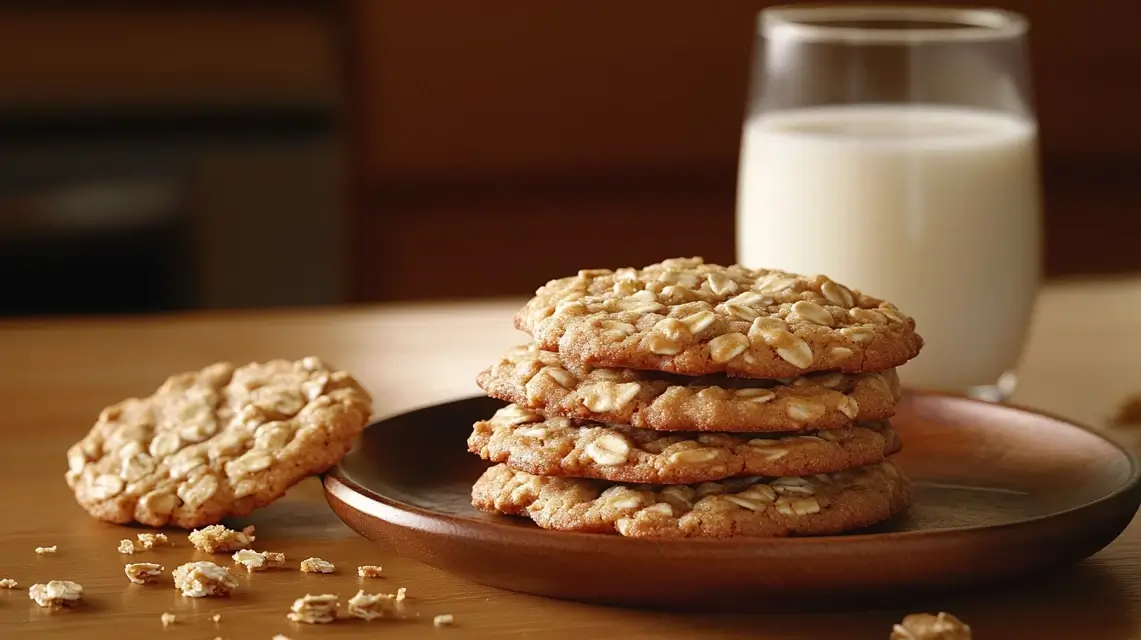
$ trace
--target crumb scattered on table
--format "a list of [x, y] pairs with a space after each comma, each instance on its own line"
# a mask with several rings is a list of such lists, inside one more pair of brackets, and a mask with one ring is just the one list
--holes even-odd
[[334, 572], [335, 566], [331, 563], [319, 558], [311, 557], [304, 560], [300, 563], [300, 571], [308, 573], [317, 573], [328, 574]]
[[201, 551], [208, 553], [227, 553], [249, 548], [255, 538], [252, 525], [241, 531], [229, 529], [222, 525], [211, 525], [201, 529], [192, 531], [187, 537], [194, 547]]
[[434, 617], [433, 622], [434, 626], [439, 627], [448, 626], [454, 624], [454, 616], [450, 614], [442, 614]]
[[125, 574], [132, 583], [139, 584], [144, 584], [156, 582], [164, 570], [163, 566], [153, 563], [131, 563], [125, 565], [124, 570]]
[[49, 547], [35, 547], [35, 553], [40, 555], [51, 554], [56, 554], [59, 545], [53, 545]]
[[145, 550], [150, 550], [161, 544], [165, 545], [169, 543], [168, 537], [162, 533], [139, 533], [137, 537], [140, 547]]
[[382, 577], [382, 567], [378, 565], [364, 565], [358, 567], [358, 576], [364, 578], [377, 578]]
[[18, 584], [16, 580], [9, 578], [0, 579], [0, 588], [7, 589], [13, 589], [17, 588]]
[[186, 563], [176, 568], [173, 573], [174, 586], [181, 591], [183, 595], [190, 597], [228, 596], [231, 590], [237, 586], [237, 582], [227, 569], [213, 563], [201, 561]]
[[396, 601], [401, 602], [405, 600], [407, 596], [407, 590], [404, 586], [397, 589], [396, 597]]
[[215, 613], [212, 617], [212, 621], [216, 623], [220, 622], [222, 618], [221, 614]]
[[308, 594], [294, 601], [287, 616], [290, 621], [308, 624], [327, 624], [335, 621], [339, 604], [339, 596], [332, 594], [325, 594], [317, 595]]
[[174, 624], [176, 620], [176, 616], [172, 613], [166, 612], [161, 615], [161, 621], [164, 628]]
[[234, 562], [240, 564], [250, 573], [268, 568], [285, 566], [286, 558], [284, 553], [266, 552], [259, 552], [247, 549], [236, 551], [233, 556]]
[[117, 549], [119, 553], [124, 554], [135, 554], [135, 547], [134, 542], [128, 539], [124, 539], [120, 541]]
[[941, 612], [935, 615], [928, 613], [909, 614], [899, 623], [894, 625], [889, 640], [972, 640], [972, 635], [970, 627], [954, 616], [945, 612]]
[[74, 606], [82, 598], [83, 587], [75, 582], [63, 580], [52, 580], [45, 584], [33, 584], [29, 589], [29, 598], [33, 600], [41, 607], [52, 608]]
[[368, 621], [386, 617], [397, 617], [398, 607], [395, 596], [390, 594], [366, 594], [363, 590], [359, 590], [347, 603], [347, 612], [349, 616]]

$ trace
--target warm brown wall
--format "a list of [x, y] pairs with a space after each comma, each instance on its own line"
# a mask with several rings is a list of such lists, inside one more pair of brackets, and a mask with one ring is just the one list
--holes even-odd
[[[656, 0], [527, 2], [512, 0], [457, 3], [444, 0], [352, 0], [347, 2], [355, 168], [355, 295], [359, 300], [525, 293], [545, 279], [587, 266], [638, 264], [677, 254], [700, 254], [714, 260], [733, 260], [732, 221], [737, 151], [755, 12], [768, 3], [755, 0]], [[1134, 250], [1141, 227], [1141, 125], [1141, 41], [1134, 36], [1141, 5], [1120, 0], [1087, 0], [1081, 3], [1007, 0], [996, 4], [1029, 14], [1046, 173], [1049, 274], [1056, 275], [1141, 269], [1141, 252]]]
[[294, 1], [244, 3], [241, 7], [215, 1], [146, 3], [98, 2], [74, 3], [45, 1], [0, 4], [0, 111], [177, 107], [242, 107], [250, 104], [325, 105], [340, 99], [338, 45], [332, 13], [313, 4]]

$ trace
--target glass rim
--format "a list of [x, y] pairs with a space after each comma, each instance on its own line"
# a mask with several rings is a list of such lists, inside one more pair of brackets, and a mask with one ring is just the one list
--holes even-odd
[[[1023, 36], [1028, 28], [1028, 21], [1022, 14], [1003, 9], [987, 7], [974, 8], [902, 5], [785, 5], [771, 7], [761, 10], [758, 16], [758, 25], [763, 37], [782, 36], [804, 40], [876, 44], [903, 44], [1007, 40]], [[903, 23], [944, 23], [953, 27], [885, 28], [871, 27], [832, 26], [826, 23], [858, 20], [894, 20]]]

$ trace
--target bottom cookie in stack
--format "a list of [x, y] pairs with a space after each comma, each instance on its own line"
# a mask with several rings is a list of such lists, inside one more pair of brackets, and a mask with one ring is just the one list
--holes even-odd
[[808, 477], [739, 477], [694, 485], [648, 485], [618, 484], [588, 479], [539, 476], [514, 470], [502, 464], [489, 468], [473, 487], [473, 505], [481, 510], [529, 517], [542, 528], [569, 531], [615, 533], [630, 537], [774, 537], [836, 534], [876, 524], [906, 509], [911, 500], [910, 483], [890, 461], [875, 465]]
[[772, 537], [834, 534], [869, 526], [901, 513], [911, 503], [911, 484], [887, 457], [901, 448], [898, 436], [886, 420], [806, 433], [691, 433], [663, 432], [562, 417], [549, 418], [513, 403], [499, 410], [490, 420], [477, 422], [467, 443], [470, 451], [495, 464], [473, 485], [472, 504], [482, 511], [528, 517], [543, 528], [568, 531], [614, 533], [632, 537]]

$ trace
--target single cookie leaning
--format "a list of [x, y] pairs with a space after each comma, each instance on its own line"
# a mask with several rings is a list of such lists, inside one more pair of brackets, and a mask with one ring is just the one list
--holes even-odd
[[331, 369], [312, 356], [296, 362], [281, 360], [238, 367], [224, 362], [169, 378], [153, 395], [143, 399], [129, 399], [104, 409], [92, 430], [68, 451], [69, 470], [65, 476], [80, 505], [96, 518], [115, 523], [137, 522], [156, 527], [171, 525], [190, 529], [218, 523], [223, 517], [244, 515], [281, 497], [289, 487], [311, 475], [327, 470], [345, 455], [371, 415], [371, 397], [348, 373]]
[[538, 475], [603, 479], [615, 482], [666, 484], [686, 484], [720, 480], [736, 476], [801, 476], [832, 472], [879, 463], [902, 447], [897, 434], [887, 423], [866, 423], [859, 426], [796, 434], [667, 433], [560, 417], [545, 418], [537, 412], [510, 404], [496, 412], [490, 420], [476, 422], [468, 442], [469, 451], [491, 462], [504, 463], [513, 469]]
[[808, 277], [781, 271], [706, 264], [699, 258], [669, 260], [640, 269], [583, 270], [577, 276], [548, 281], [515, 316], [515, 326], [531, 335], [540, 348], [561, 353], [564, 358], [584, 365], [656, 370], [693, 376], [719, 373], [764, 379], [790, 377], [813, 371], [868, 372], [900, 366], [918, 354], [924, 342], [915, 331], [915, 322], [890, 303], [852, 290], [824, 276]]
[[913, 500], [910, 481], [889, 461], [868, 467], [811, 477], [737, 478], [715, 483], [666, 486], [614, 484], [596, 480], [543, 477], [497, 465], [488, 469], [473, 486], [472, 505], [483, 511], [530, 517], [540, 527], [556, 530], [619, 534], [630, 537], [774, 537], [835, 534], [879, 523], [905, 510]]
[[541, 350], [533, 344], [512, 348], [500, 361], [477, 376], [477, 384], [490, 396], [537, 410], [545, 414], [592, 420], [658, 430], [755, 432], [829, 429], [850, 425], [855, 421], [871, 421], [891, 418], [902, 393], [895, 369], [877, 373], [844, 374], [836, 372], [818, 373], [782, 380], [734, 378], [718, 374], [696, 377], [630, 369], [595, 368], [581, 370], [555, 352]]

